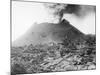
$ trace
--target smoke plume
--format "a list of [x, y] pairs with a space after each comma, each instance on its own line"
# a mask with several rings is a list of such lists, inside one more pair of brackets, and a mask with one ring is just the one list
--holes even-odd
[[64, 4], [56, 3], [52, 3], [48, 4], [50, 3], [45, 3], [44, 5], [50, 14], [54, 16], [54, 18], [58, 19], [60, 23], [64, 15], [65, 14], [73, 14], [77, 17], [80, 18], [84, 18], [86, 16], [90, 13], [95, 13], [95, 8], [96, 10], [95, 6], [87, 5], [82, 5], [68, 4]]

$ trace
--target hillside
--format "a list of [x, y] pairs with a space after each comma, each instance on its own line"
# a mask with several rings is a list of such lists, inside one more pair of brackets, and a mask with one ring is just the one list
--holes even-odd
[[15, 46], [20, 46], [32, 44], [36, 45], [37, 44], [42, 43], [55, 42], [59, 43], [63, 41], [61, 40], [64, 40], [65, 36], [67, 38], [69, 38], [73, 40], [80, 37], [83, 38], [84, 38], [84, 34], [81, 32], [67, 21], [68, 20], [63, 19], [60, 23], [55, 23], [57, 24], [51, 23], [44, 23], [36, 24], [36, 23], [33, 25], [32, 26], [26, 33], [15, 41], [14, 41], [12, 45]]

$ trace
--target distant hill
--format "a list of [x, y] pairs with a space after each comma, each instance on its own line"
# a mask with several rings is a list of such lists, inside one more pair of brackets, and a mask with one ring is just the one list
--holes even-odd
[[81, 32], [67, 21], [68, 20], [63, 19], [60, 23], [55, 23], [57, 24], [51, 23], [46, 23], [48, 22], [44, 23], [36, 24], [31, 27], [24, 35], [15, 41], [14, 41], [12, 45], [15, 46], [20, 46], [32, 44], [45, 43], [51, 42], [55, 42], [58, 43], [63, 41], [61, 40], [64, 40], [66, 38], [71, 38], [69, 39], [73, 40], [80, 37], [82, 38], [86, 37], [84, 36], [86, 35]]

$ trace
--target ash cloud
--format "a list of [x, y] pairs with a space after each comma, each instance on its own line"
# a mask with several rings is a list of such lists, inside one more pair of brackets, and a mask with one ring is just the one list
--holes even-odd
[[59, 20], [60, 23], [64, 15], [65, 14], [73, 14], [77, 17], [79, 18], [83, 18], [89, 14], [91, 13], [95, 13], [96, 7], [95, 6], [87, 5], [81, 5], [71, 4], [67, 4], [53, 3], [49, 3], [51, 4], [45, 3], [44, 5], [47, 10], [49, 14], [53, 15], [54, 17], [55, 18]]
[[67, 4], [54, 3], [50, 3], [50, 4], [45, 3], [44, 5], [49, 13], [50, 14], [54, 16], [54, 18], [55, 18], [59, 19], [59, 23], [62, 19], [64, 14], [65, 9], [67, 6]]

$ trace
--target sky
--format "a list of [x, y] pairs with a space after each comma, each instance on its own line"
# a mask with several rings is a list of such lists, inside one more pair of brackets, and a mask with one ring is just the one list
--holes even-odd
[[[38, 23], [47, 22], [51, 22], [53, 21], [52, 17], [47, 11], [43, 5], [42, 3], [28, 2], [12, 1], [12, 41], [14, 41], [20, 37], [27, 32], [27, 31], [33, 24], [37, 22]], [[86, 18], [79, 18], [77, 17], [73, 14], [65, 14], [64, 17], [66, 19], [73, 25], [84, 33], [87, 34], [95, 34], [95, 15], [94, 13], [90, 13], [90, 14], [85, 17]]]

